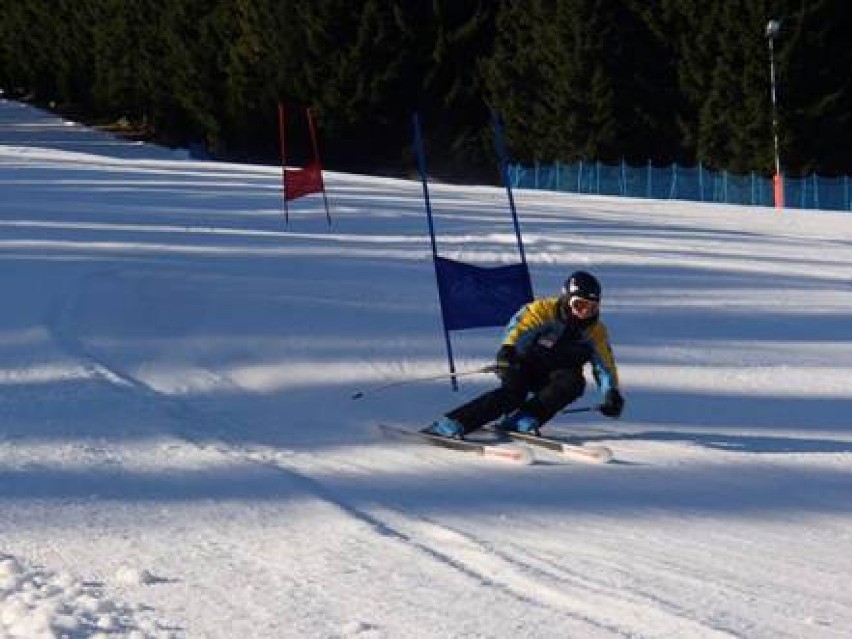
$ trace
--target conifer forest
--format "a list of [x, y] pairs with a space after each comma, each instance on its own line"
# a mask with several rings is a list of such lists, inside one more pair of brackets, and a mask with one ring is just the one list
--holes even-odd
[[[431, 172], [459, 181], [495, 177], [491, 113], [501, 114], [512, 161], [527, 163], [588, 159], [612, 162], [701, 165], [740, 172], [772, 173], [774, 162], [770, 66], [775, 65], [779, 146], [786, 173], [852, 174], [852, 12], [842, 0], [3, 0], [0, 16], [0, 87], [5, 97], [29, 101], [85, 121], [170, 145], [191, 145], [216, 158], [274, 163], [279, 159], [277, 104], [290, 106], [294, 160], [310, 151], [300, 108], [310, 106], [318, 124], [323, 160], [329, 169], [405, 175], [414, 164], [411, 148], [411, 114], [419, 112], [426, 132]], [[781, 21], [777, 35], [767, 36], [768, 21]]]

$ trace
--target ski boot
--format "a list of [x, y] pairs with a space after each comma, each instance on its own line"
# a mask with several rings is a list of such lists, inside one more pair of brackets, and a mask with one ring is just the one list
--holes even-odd
[[462, 439], [464, 433], [464, 429], [461, 423], [451, 418], [444, 416], [428, 427], [421, 430], [422, 433], [433, 435], [437, 435], [443, 437], [458, 439]]
[[526, 434], [540, 436], [540, 425], [537, 419], [521, 412], [515, 412], [508, 415], [500, 422], [496, 426], [497, 430], [508, 431], [514, 431]]

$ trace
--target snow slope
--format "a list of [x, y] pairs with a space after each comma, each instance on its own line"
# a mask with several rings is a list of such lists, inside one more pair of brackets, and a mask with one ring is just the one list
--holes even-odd
[[[532, 466], [515, 466], [382, 439], [373, 426], [380, 420], [417, 427], [495, 383], [487, 377], [466, 377], [458, 394], [442, 381], [371, 391], [374, 385], [445, 371], [444, 350], [420, 183], [331, 173], [326, 175], [335, 226], [328, 231], [320, 197], [295, 202], [290, 230], [284, 228], [276, 168], [189, 161], [168, 150], [128, 144], [19, 104], [0, 100], [0, 433], [0, 637], [698, 637], [848, 637], [852, 626], [852, 215], [525, 192], [516, 196], [536, 292], [551, 295], [574, 268], [591, 268], [605, 283], [605, 308], [628, 404], [620, 422], [589, 414], [558, 418], [551, 433], [581, 433], [614, 449], [618, 462], [604, 466], [564, 462], [540, 453]], [[442, 254], [483, 265], [515, 262], [514, 238], [502, 189], [431, 185]], [[461, 369], [489, 364], [500, 330], [458, 332], [453, 341]]]

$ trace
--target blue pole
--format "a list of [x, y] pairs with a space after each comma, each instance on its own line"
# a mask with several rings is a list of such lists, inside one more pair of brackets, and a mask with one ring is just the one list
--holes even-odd
[[813, 174], [814, 190], [814, 208], [818, 209], [820, 208], [819, 201], [820, 203], [819, 194], [819, 188], [818, 177], [816, 173]]
[[672, 186], [671, 186], [669, 199], [675, 199], [677, 192], [677, 163], [673, 163], [672, 166]]
[[[495, 112], [492, 116], [495, 140], [495, 145], [501, 168], [501, 178], [505, 184], [519, 252], [522, 264], [526, 267], [527, 266], [521, 233], [519, 225], [513, 193], [507, 177], [506, 168], [508, 161], [506, 149], [503, 138], [503, 132], [502, 125], [499, 118]], [[558, 189], [558, 179], [557, 181], [557, 191]]]
[[[425, 154], [419, 116], [416, 112], [413, 117], [414, 140], [415, 152], [418, 162], [418, 166], [421, 178], [425, 205], [431, 242], [436, 279], [437, 284], [440, 280], [440, 274], [438, 268], [438, 254], [431, 205], [428, 190]], [[442, 309], [442, 321], [449, 366], [451, 375], [450, 377], [453, 390], [458, 392], [458, 386], [450, 336], [444, 321], [443, 304], [439, 289], [439, 299]]]
[[652, 197], [652, 163], [650, 159], [648, 160], [647, 177], [647, 197], [650, 198]]

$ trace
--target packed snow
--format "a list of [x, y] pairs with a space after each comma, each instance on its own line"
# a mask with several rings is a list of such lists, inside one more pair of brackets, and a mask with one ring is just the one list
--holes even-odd
[[[593, 413], [560, 416], [547, 431], [611, 447], [616, 457], [609, 465], [578, 463], [539, 451], [526, 467], [381, 437], [375, 425], [384, 422], [416, 429], [497, 382], [487, 375], [463, 377], [457, 394], [445, 379], [383, 386], [447, 371], [421, 184], [415, 181], [326, 173], [333, 228], [317, 195], [294, 202], [285, 228], [278, 168], [194, 161], [175, 151], [122, 141], [18, 103], [0, 100], [0, 291], [5, 304], [0, 320], [0, 637], [410, 638], [455, 637], [849, 637], [852, 625], [852, 212], [795, 211], [521, 191], [515, 193], [536, 294], [555, 294], [570, 271], [583, 267], [598, 275], [628, 407], [618, 422]], [[441, 254], [483, 266], [513, 263], [518, 255], [504, 189], [431, 184]], [[497, 351], [500, 327], [453, 333], [453, 345], [461, 371], [488, 365]], [[592, 383], [581, 406], [598, 400]]]

